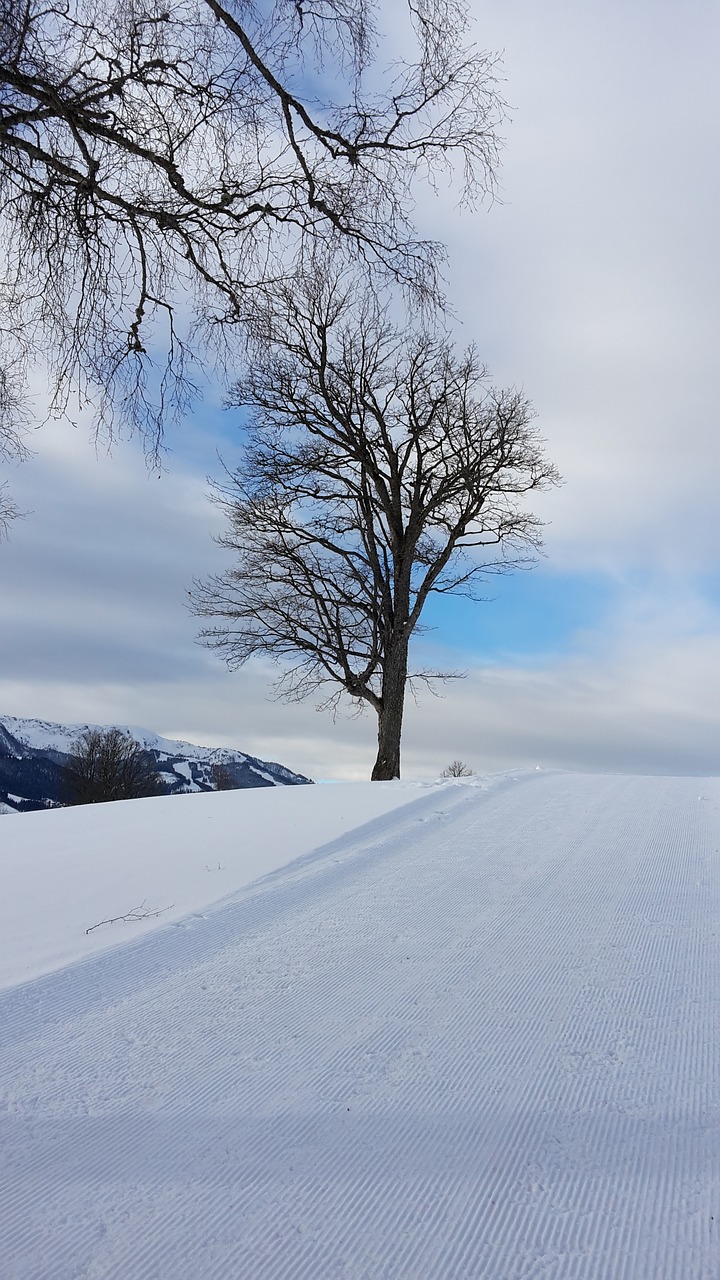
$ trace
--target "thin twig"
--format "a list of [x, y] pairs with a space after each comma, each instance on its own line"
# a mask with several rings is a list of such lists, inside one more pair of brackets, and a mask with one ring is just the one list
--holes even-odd
[[145, 910], [145, 899], [140, 905], [131, 909], [128, 913], [103, 920], [86, 929], [86, 935], [103, 925], [119, 922], [135, 922], [158, 917], [174, 907], [174, 902], [165, 908], [156, 910]]

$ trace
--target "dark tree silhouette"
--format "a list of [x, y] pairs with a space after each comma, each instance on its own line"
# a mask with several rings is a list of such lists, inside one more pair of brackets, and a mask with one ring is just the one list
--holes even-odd
[[[303, 698], [328, 684], [332, 703], [342, 694], [373, 707], [378, 717], [378, 750], [373, 779], [399, 777], [404, 698], [409, 674], [409, 645], [431, 593], [474, 595], [486, 577], [530, 563], [539, 544], [539, 521], [525, 510], [521, 498], [558, 480], [532, 427], [533, 412], [519, 391], [493, 389], [473, 350], [457, 355], [449, 343], [420, 330], [397, 329], [373, 293], [358, 297], [354, 284], [311, 277], [283, 290], [256, 320], [257, 340], [248, 378], [235, 389], [234, 402], [251, 410], [241, 468], [218, 493], [231, 527], [220, 543], [238, 553], [235, 567], [195, 587], [195, 609], [200, 615], [220, 620], [201, 635], [234, 668], [256, 654], [267, 654], [284, 665], [278, 688], [288, 698]], [[434, 679], [439, 673], [415, 672], [416, 678]]]
[[224, 0], [0, 0], [0, 227], [2, 238], [0, 352], [0, 432], [14, 430], [28, 365], [50, 364], [53, 409], [68, 413], [71, 396], [110, 432], [117, 415], [146, 434], [151, 450], [159, 447], [164, 421], [193, 392], [193, 358], [214, 359], [242, 328], [248, 291], [278, 278], [318, 241], [341, 245], [428, 297], [437, 296], [438, 246], [416, 241], [410, 221], [412, 176], [420, 169], [433, 180], [460, 164], [468, 197], [492, 185], [502, 113], [492, 58], [466, 45], [467, 17], [462, 0], [410, 0], [406, 60], [382, 67], [376, 23], [381, 6], [371, 0]]
[[212, 767], [212, 778], [215, 791], [221, 791], [238, 789], [238, 784], [229, 768], [224, 764], [214, 764]]
[[468, 766], [463, 761], [455, 759], [441, 773], [441, 778], [465, 778], [474, 776], [474, 770]]
[[79, 737], [66, 771], [65, 788], [68, 803], [76, 805], [145, 797], [163, 794], [164, 788], [151, 755], [129, 734], [117, 728], [104, 729], [89, 729]]

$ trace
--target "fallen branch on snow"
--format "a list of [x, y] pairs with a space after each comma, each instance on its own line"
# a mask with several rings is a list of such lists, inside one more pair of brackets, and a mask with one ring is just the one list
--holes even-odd
[[162, 909], [154, 910], [145, 910], [145, 900], [138, 906], [131, 909], [128, 913], [103, 920], [86, 929], [86, 935], [98, 928], [104, 925], [119, 922], [134, 922], [152, 918], [156, 918], [168, 911], [174, 906], [174, 903]]

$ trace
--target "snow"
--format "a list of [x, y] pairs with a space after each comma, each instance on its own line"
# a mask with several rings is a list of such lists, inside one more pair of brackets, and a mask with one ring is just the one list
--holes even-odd
[[[720, 780], [587, 776], [534, 772], [423, 788], [401, 784], [286, 788], [181, 796], [19, 816], [1, 826], [3, 990], [0, 994], [0, 1252], [3, 1280], [277, 1280], [427, 1280], [716, 1280], [719, 1271], [720, 1121]], [[177, 899], [172, 913], [135, 925], [87, 926], [143, 899], [156, 910]]]
[[191, 770], [189, 764], [185, 762], [181, 762], [175, 765], [175, 772], [180, 775], [185, 777], [191, 785], [193, 781]]
[[[428, 787], [399, 783], [339, 785], [330, 796], [319, 787], [284, 787], [166, 796], [21, 814], [13, 824], [3, 824], [1, 861], [4, 889], [0, 897], [0, 988], [15, 984], [178, 921], [354, 828], [409, 802]], [[142, 903], [147, 914], [143, 921], [93, 928], [99, 921], [128, 913]]]
[[[65, 753], [72, 752], [79, 737], [89, 730], [105, 730], [108, 726], [83, 723], [71, 724], [58, 724], [37, 719], [19, 718], [3, 715], [2, 723], [14, 737], [28, 747], [43, 751], [50, 749]], [[182, 741], [163, 738], [152, 731], [136, 726], [115, 726], [131, 736], [145, 748], [170, 756], [183, 756], [200, 761], [222, 762], [226, 757], [238, 762], [247, 758], [242, 752], [221, 748], [202, 747]]]

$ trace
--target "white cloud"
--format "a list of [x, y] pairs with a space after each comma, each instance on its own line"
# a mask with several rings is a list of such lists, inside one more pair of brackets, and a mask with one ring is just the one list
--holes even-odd
[[478, 769], [539, 766], [644, 773], [717, 773], [720, 767], [720, 631], [715, 616], [711, 630], [704, 630], [699, 620], [704, 611], [699, 605], [695, 617], [698, 627], [677, 628], [646, 600], [646, 616], [626, 620], [625, 625], [588, 636], [585, 650], [531, 667], [495, 666], [471, 670], [463, 683], [449, 687], [444, 701], [409, 712], [405, 764], [420, 769], [429, 764], [430, 746], [434, 756], [461, 757]]
[[553, 522], [547, 542], [555, 564], [569, 567], [663, 566], [674, 571], [683, 564], [716, 565], [720, 526], [713, 482], [720, 466], [716, 373], [720, 328], [717, 304], [720, 280], [716, 227], [720, 182], [710, 158], [718, 152], [720, 124], [715, 106], [719, 12], [702, 3], [678, 7], [654, 3], [572, 4], [558, 0], [539, 6], [527, 0], [510, 5], [493, 0], [476, 6], [478, 42], [504, 48], [508, 98], [514, 107], [501, 179], [502, 205], [456, 219], [450, 198], [424, 201], [422, 212], [429, 231], [451, 238], [450, 294], [457, 308], [461, 340], [474, 338], [498, 381], [522, 384], [539, 412], [539, 425], [566, 480], [564, 489], [539, 504]]

